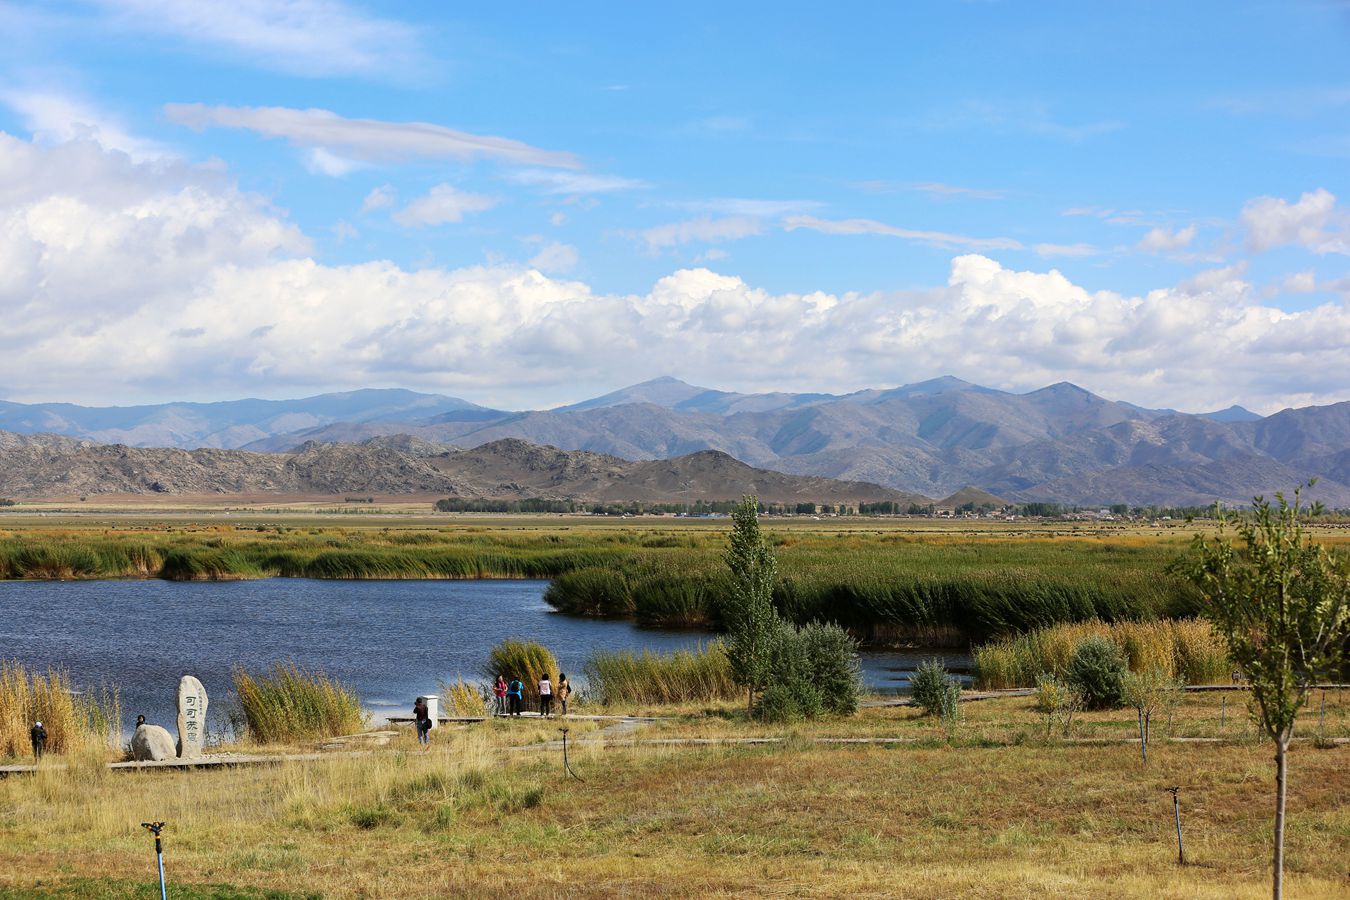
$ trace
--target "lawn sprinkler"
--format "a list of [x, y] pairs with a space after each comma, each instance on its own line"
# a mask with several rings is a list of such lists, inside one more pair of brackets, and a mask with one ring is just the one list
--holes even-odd
[[1179, 796], [1180, 786], [1175, 786], [1165, 789], [1172, 794], [1174, 802], [1174, 812], [1178, 844], [1178, 865], [1185, 865], [1181, 823], [1179, 808]]
[[166, 824], [164, 821], [158, 822], [147, 822], [141, 823], [142, 827], [154, 834], [161, 896], [161, 900], [167, 900], [164, 870], [161, 833]]
[[563, 762], [565, 775], [569, 775], [584, 783], [584, 780], [571, 769], [568, 756], [567, 741], [568, 728], [564, 726], [559, 729], [562, 735]]

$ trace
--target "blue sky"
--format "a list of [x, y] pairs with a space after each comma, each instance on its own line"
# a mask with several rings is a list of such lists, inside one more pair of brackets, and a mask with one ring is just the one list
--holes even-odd
[[87, 402], [275, 396], [363, 386], [405, 386], [513, 406], [548, 406], [663, 373], [730, 389], [855, 390], [949, 374], [1018, 391], [1063, 379], [1131, 402], [1199, 409], [1241, 403], [1261, 410], [1350, 399], [1350, 184], [1350, 5], [1342, 3], [1181, 3], [681, 4], [677, 12], [618, 3], [528, 8], [309, 0], [237, 0], [226, 7], [161, 0], [1, 4], [0, 233], [10, 235], [0, 306], [10, 324], [0, 397]]

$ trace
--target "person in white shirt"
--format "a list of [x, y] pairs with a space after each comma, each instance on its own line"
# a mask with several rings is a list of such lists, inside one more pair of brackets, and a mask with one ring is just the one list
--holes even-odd
[[551, 715], [552, 703], [552, 686], [548, 675], [546, 672], [541, 678], [539, 683], [540, 705], [540, 715], [546, 717]]

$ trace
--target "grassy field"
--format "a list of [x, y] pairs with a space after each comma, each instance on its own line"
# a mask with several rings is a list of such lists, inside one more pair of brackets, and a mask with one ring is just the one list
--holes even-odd
[[[1141, 767], [1136, 746], [1120, 742], [1134, 727], [1127, 712], [1082, 714], [1068, 739], [1056, 728], [1049, 739], [1027, 697], [970, 703], [951, 734], [907, 708], [881, 708], [787, 732], [747, 722], [722, 707], [694, 710], [603, 745], [574, 744], [572, 762], [583, 781], [562, 777], [555, 728], [527, 720], [439, 731], [429, 752], [418, 751], [409, 736], [370, 755], [238, 770], [112, 774], [87, 766], [0, 781], [0, 897], [148, 897], [154, 877], [153, 847], [137, 823], [151, 818], [168, 820], [165, 858], [174, 897], [713, 896], [1219, 897], [1266, 896], [1273, 766], [1269, 749], [1257, 740], [1234, 695], [1188, 695], [1171, 728], [1176, 735], [1223, 737], [1220, 743], [1164, 742], [1159, 729], [1148, 770]], [[1350, 876], [1350, 745], [1319, 749], [1304, 739], [1292, 754], [1287, 886], [1291, 897], [1344, 897]], [[1188, 866], [1177, 867], [1170, 794], [1180, 784]], [[1347, 698], [1329, 692], [1327, 734], [1348, 732]], [[764, 738], [782, 738], [769, 745], [638, 743], [653, 740]], [[830, 745], [820, 738], [892, 738], [884, 743]], [[1318, 710], [1315, 699], [1302, 734], [1311, 736]]]

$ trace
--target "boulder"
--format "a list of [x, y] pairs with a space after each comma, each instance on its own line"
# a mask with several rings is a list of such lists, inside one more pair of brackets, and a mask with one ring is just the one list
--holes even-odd
[[137, 727], [131, 739], [131, 748], [133, 759], [137, 761], [156, 761], [176, 758], [175, 741], [167, 730], [160, 726], [143, 724]]

